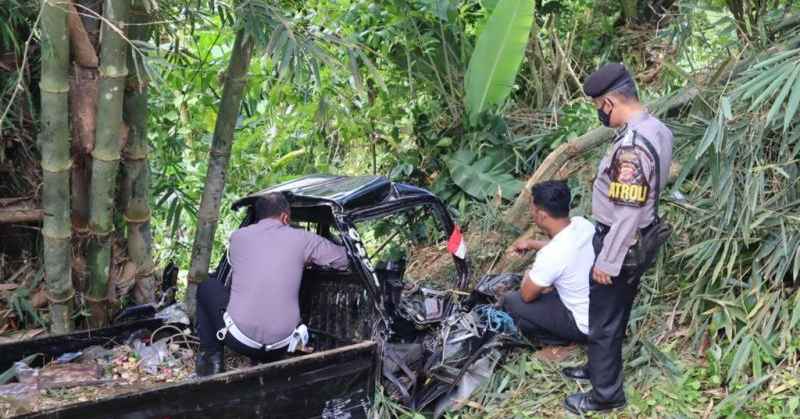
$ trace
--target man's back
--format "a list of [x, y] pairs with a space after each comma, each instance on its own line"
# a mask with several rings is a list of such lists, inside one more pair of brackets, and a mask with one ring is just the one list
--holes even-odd
[[544, 247], [538, 253], [529, 277], [538, 285], [542, 287], [553, 286], [557, 290], [559, 297], [572, 314], [579, 329], [583, 334], [588, 334], [589, 288], [589, 280], [590, 272], [594, 259], [594, 253], [591, 242], [595, 227], [585, 218], [577, 216], [572, 218], [570, 224], [560, 232]]
[[230, 261], [233, 271], [230, 299], [227, 310], [237, 327], [248, 337], [264, 344], [269, 344], [286, 338], [300, 322], [299, 291], [304, 267], [309, 264], [331, 267], [337, 269], [346, 269], [349, 263], [344, 249], [315, 234], [288, 226], [276, 219], [269, 218], [235, 231], [230, 238]]

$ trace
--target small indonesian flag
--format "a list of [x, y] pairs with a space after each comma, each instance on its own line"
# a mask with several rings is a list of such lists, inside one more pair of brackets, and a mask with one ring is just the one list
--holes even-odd
[[467, 251], [466, 245], [464, 241], [460, 226], [456, 225], [455, 226], [452, 233], [449, 239], [447, 247], [449, 252], [459, 259], [465, 259]]

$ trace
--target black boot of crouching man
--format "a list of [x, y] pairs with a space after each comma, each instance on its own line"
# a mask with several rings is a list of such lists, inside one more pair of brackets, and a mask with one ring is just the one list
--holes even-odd
[[202, 377], [221, 373], [225, 371], [224, 358], [222, 351], [211, 352], [201, 351], [196, 356], [195, 372], [198, 377]]
[[575, 367], [567, 367], [562, 369], [562, 374], [564, 377], [576, 380], [590, 380], [590, 375], [588, 367], [585, 365]]
[[609, 402], [601, 402], [594, 400], [591, 391], [583, 393], [576, 393], [566, 398], [564, 404], [566, 409], [574, 414], [581, 415], [591, 412], [605, 412], [626, 406], [625, 398], [619, 401]]

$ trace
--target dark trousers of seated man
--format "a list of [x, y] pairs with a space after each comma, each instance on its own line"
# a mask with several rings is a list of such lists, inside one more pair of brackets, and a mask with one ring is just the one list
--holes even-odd
[[503, 300], [503, 309], [512, 317], [522, 333], [536, 344], [564, 346], [573, 343], [587, 343], [587, 337], [577, 326], [573, 315], [560, 299], [557, 292], [554, 290], [548, 293], [541, 294], [537, 299], [529, 303], [524, 302], [518, 291], [507, 294]]
[[216, 332], [224, 327], [223, 314], [227, 307], [230, 296], [230, 292], [222, 282], [213, 277], [201, 283], [198, 287], [196, 296], [197, 300], [197, 332], [200, 342], [200, 350], [209, 353], [221, 352], [225, 346], [240, 354], [249, 357], [253, 363], [267, 363], [283, 359], [286, 354], [286, 348], [280, 348], [270, 351], [259, 350], [245, 345], [233, 337], [231, 333], [227, 333], [224, 342], [217, 339]]

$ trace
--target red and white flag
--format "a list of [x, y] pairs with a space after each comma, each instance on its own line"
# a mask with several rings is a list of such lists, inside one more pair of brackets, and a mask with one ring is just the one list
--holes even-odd
[[460, 259], [465, 259], [467, 251], [466, 243], [465, 242], [459, 225], [455, 225], [452, 233], [448, 241], [448, 251], [456, 257]]

